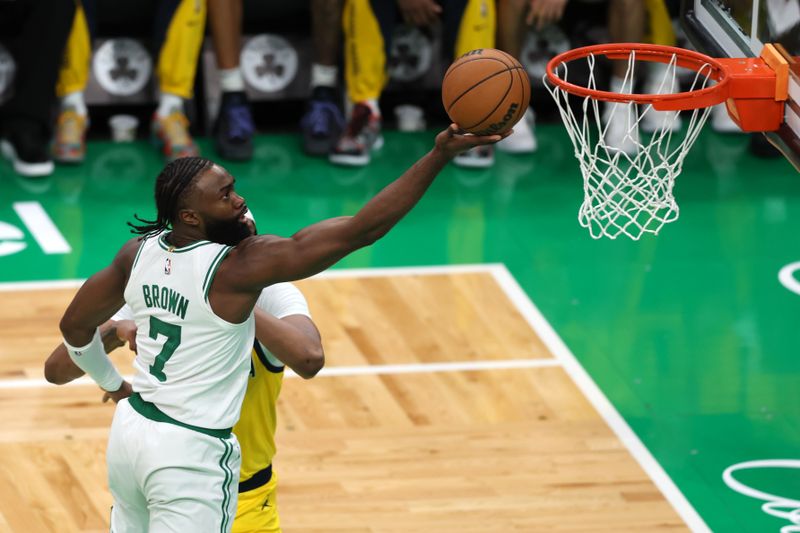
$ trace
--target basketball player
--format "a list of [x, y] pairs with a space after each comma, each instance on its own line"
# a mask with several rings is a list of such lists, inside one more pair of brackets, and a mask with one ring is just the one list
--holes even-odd
[[279, 282], [305, 278], [326, 269], [350, 253], [383, 237], [419, 200], [438, 174], [459, 152], [499, 141], [503, 136], [471, 136], [459, 134], [457, 124], [438, 134], [433, 149], [372, 199], [353, 216], [329, 219], [307, 227], [287, 239], [271, 235], [252, 236], [244, 218], [248, 207], [234, 189], [234, 179], [225, 169], [204, 158], [182, 158], [167, 165], [155, 181], [156, 218], [131, 227], [142, 236], [126, 242], [109, 266], [88, 279], [75, 296], [59, 323], [71, 360], [105, 390], [116, 393], [125, 386], [107, 356], [97, 328], [126, 302], [131, 307], [138, 331], [132, 395], [118, 404], [111, 429], [107, 452], [109, 484], [115, 502], [111, 517], [111, 529], [117, 533], [133, 531], [230, 531], [238, 495], [233, 484], [241, 461], [238, 441], [231, 431], [238, 418], [246, 386], [254, 328], [253, 309], [263, 288]]
[[[251, 353], [250, 372], [240, 419], [233, 429], [242, 447], [242, 465], [239, 477], [239, 500], [232, 531], [237, 533], [256, 532], [280, 533], [280, 523], [276, 499], [277, 478], [272, 467], [272, 459], [275, 455], [276, 405], [283, 378], [284, 364], [306, 379], [312, 378], [325, 364], [319, 333], [310, 317], [307, 304], [301, 292], [290, 283], [278, 283], [262, 290], [255, 309], [256, 337]], [[106, 352], [111, 351], [128, 342], [134, 351], [136, 330], [131, 309], [126, 304], [112, 319], [101, 327]], [[45, 364], [45, 377], [52, 383], [65, 384], [81, 376], [83, 372], [71, 361], [62, 343], [51, 355]], [[107, 392], [105, 399], [112, 398]]]

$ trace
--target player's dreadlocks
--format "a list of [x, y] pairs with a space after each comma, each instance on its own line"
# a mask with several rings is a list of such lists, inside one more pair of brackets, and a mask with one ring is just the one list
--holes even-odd
[[142, 219], [135, 213], [134, 218], [143, 224], [139, 225], [128, 222], [132, 233], [144, 235], [170, 228], [173, 220], [177, 217], [178, 211], [183, 205], [183, 200], [191, 189], [195, 177], [205, 170], [211, 167], [214, 163], [206, 158], [198, 157], [187, 157], [178, 159], [167, 164], [158, 176], [155, 185], [155, 199], [157, 210], [157, 215], [155, 220]]

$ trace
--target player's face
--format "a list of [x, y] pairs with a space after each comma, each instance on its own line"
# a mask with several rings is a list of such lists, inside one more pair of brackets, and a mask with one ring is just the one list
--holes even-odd
[[234, 191], [234, 179], [227, 171], [218, 165], [215, 165], [200, 176], [196, 184], [196, 209], [203, 221], [207, 240], [234, 246], [253, 233], [244, 215], [247, 210], [246, 201]]

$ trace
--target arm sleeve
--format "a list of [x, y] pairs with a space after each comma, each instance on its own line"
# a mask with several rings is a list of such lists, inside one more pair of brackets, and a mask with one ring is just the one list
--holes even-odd
[[290, 315], [302, 315], [311, 318], [307, 302], [300, 290], [290, 283], [276, 283], [262, 290], [256, 305], [264, 311], [280, 319]]
[[92, 378], [100, 387], [106, 391], [111, 392], [118, 391], [122, 384], [123, 379], [111, 362], [104, 349], [99, 330], [97, 329], [90, 343], [82, 347], [73, 347], [64, 339], [64, 344], [72, 361], [82, 370]]

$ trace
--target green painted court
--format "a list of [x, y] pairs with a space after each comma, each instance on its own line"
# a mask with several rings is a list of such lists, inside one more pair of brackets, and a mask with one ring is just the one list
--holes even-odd
[[[783, 501], [780, 511], [800, 509], [800, 426], [797, 415], [800, 397], [800, 176], [785, 159], [759, 159], [749, 154], [747, 136], [718, 134], [706, 128], [689, 155], [675, 188], [681, 218], [665, 226], [657, 237], [595, 241], [578, 225], [577, 213], [583, 194], [579, 171], [564, 129], [558, 124], [538, 127], [539, 151], [532, 156], [498, 155], [494, 168], [480, 172], [447, 167], [417, 208], [385, 240], [342, 261], [336, 268], [503, 263], [712, 531], [775, 532], [792, 522], [768, 515], [760, 508], [765, 501], [737, 493], [722, 480], [727, 467], [751, 460], [786, 460], [781, 468], [760, 467], [735, 472], [735, 480]], [[83, 166], [59, 167], [53, 177], [40, 180], [19, 179], [5, 162], [0, 169], [0, 282], [83, 279], [106, 265], [129, 235], [125, 224], [135, 214], [152, 216], [152, 183], [163, 162], [148, 143], [93, 142]], [[350, 214], [430, 148], [434, 133], [389, 133], [384, 147], [366, 169], [344, 169], [304, 157], [294, 135], [259, 136], [253, 163], [226, 165], [258, 221], [259, 231], [286, 236], [319, 219]], [[205, 142], [203, 152], [213, 158], [211, 147]]]

